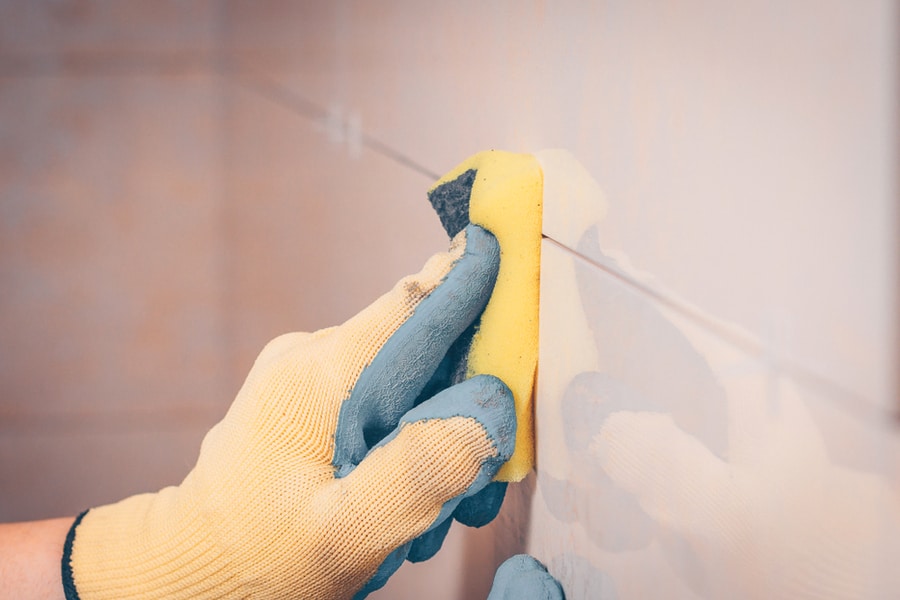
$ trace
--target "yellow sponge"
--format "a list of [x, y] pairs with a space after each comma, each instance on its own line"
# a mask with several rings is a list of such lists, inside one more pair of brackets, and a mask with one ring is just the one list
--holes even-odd
[[468, 376], [491, 374], [501, 378], [510, 388], [515, 398], [517, 421], [516, 446], [512, 457], [495, 476], [498, 481], [520, 481], [531, 471], [534, 461], [533, 393], [538, 353], [538, 318], [543, 176], [539, 162], [531, 155], [494, 151], [486, 151], [469, 158], [440, 179], [428, 194], [451, 237], [469, 222], [479, 225], [492, 232], [500, 244], [501, 260], [497, 282], [472, 342], [468, 356]]

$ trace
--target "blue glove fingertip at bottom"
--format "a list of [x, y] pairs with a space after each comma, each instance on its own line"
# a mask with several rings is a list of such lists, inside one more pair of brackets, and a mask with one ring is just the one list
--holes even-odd
[[494, 583], [488, 596], [488, 600], [564, 600], [565, 596], [560, 583], [552, 576], [548, 572], [545, 566], [533, 557], [525, 554], [520, 554], [507, 559], [498, 569], [494, 579]]
[[507, 482], [491, 482], [475, 494], [462, 500], [459, 505], [454, 511], [453, 515], [454, 519], [467, 526], [477, 528], [485, 526], [496, 517], [502, 505], [507, 487]]

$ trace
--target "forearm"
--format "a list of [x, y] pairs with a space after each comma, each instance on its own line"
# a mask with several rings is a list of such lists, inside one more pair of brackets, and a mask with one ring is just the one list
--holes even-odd
[[0, 524], [0, 600], [13, 599], [36, 600], [62, 600], [64, 596], [61, 580], [61, 560], [65, 539], [75, 517], [67, 517], [55, 519], [18, 523]]

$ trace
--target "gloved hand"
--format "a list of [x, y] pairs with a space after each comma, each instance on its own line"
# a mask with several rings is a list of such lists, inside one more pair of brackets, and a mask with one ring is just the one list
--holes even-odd
[[524, 554], [519, 554], [507, 559], [498, 569], [490, 592], [487, 600], [564, 600], [564, 594], [561, 585], [554, 577], [549, 574], [544, 565], [531, 556]]
[[76, 520], [67, 539], [62, 566], [68, 599], [192, 598], [360, 598], [383, 584], [412, 548], [421, 544], [421, 557], [435, 551], [459, 502], [483, 489], [512, 452], [516, 433], [513, 399], [502, 381], [485, 375], [448, 387], [452, 344], [477, 319], [491, 292], [499, 262], [499, 249], [492, 235], [472, 225], [454, 239], [450, 252], [435, 255], [419, 274], [400, 281], [394, 289], [345, 324], [313, 333], [289, 333], [270, 342], [260, 354], [226, 417], [205, 436], [197, 464], [180, 485], [87, 511]]

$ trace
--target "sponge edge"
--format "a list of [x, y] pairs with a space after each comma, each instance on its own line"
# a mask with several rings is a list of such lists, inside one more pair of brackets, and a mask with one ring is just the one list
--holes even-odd
[[[486, 151], [469, 158], [440, 179], [431, 190], [430, 195], [443, 186], [458, 185], [459, 181], [472, 180], [468, 206], [468, 220], [492, 232], [499, 242], [501, 258], [497, 281], [469, 350], [467, 376], [490, 374], [499, 377], [508, 385], [514, 396], [517, 420], [517, 428], [515, 450], [510, 460], [502, 466], [495, 478], [499, 481], [520, 481], [531, 471], [534, 461], [533, 395], [538, 355], [539, 290], [543, 177], [540, 163], [531, 155], [494, 151]], [[435, 205], [443, 221], [445, 212]]]

